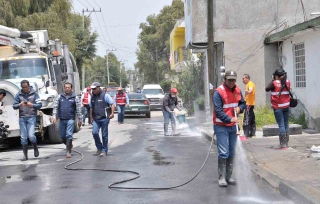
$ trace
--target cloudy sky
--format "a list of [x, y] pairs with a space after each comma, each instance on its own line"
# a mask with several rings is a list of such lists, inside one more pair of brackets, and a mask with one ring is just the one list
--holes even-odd
[[97, 51], [97, 55], [104, 56], [107, 49], [117, 49], [115, 53], [118, 59], [125, 61], [126, 68], [134, 68], [134, 63], [137, 61], [135, 53], [137, 46], [137, 39], [139, 32], [140, 34], [139, 24], [146, 21], [147, 16], [154, 14], [158, 14], [165, 5], [171, 5], [172, 0], [73, 0], [73, 8], [76, 13], [82, 13], [82, 9], [95, 10], [101, 10], [101, 12], [94, 12], [90, 14], [90, 12], [85, 12], [86, 16], [90, 15], [92, 22], [92, 31], [94, 30], [98, 32], [99, 36], [97, 44], [98, 49]]

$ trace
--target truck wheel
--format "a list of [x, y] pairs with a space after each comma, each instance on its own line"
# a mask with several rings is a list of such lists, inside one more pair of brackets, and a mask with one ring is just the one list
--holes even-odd
[[146, 118], [151, 118], [151, 112], [147, 112], [149, 113], [146, 113]]
[[51, 144], [58, 144], [62, 143], [60, 136], [59, 127], [59, 121], [58, 119], [56, 124], [53, 124], [48, 127], [48, 132], [49, 140]]
[[74, 129], [74, 133], [76, 133], [80, 131], [81, 127], [79, 127], [78, 123], [78, 119], [75, 120]]

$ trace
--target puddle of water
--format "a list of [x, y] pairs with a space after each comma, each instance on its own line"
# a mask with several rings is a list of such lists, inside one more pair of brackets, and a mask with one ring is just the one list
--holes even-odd
[[22, 179], [20, 175], [13, 175], [6, 177], [6, 183], [10, 183], [15, 182], [22, 181]]
[[25, 176], [21, 177], [20, 175], [10, 175], [12, 176], [7, 176], [5, 179], [6, 183], [9, 183], [23, 181], [31, 181], [37, 179], [38, 176], [33, 175]]

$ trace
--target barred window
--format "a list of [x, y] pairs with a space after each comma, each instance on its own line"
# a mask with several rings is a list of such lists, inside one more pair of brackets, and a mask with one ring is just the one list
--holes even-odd
[[305, 61], [305, 50], [304, 43], [301, 43], [293, 45], [294, 47], [295, 73], [295, 87], [299, 88], [304, 87], [306, 87], [306, 80]]

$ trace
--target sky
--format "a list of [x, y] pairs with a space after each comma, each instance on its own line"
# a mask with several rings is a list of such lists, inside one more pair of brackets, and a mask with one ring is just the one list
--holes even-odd
[[74, 12], [82, 14], [83, 9], [93, 10], [98, 11], [101, 7], [101, 12], [84, 12], [85, 16], [90, 15], [91, 21], [91, 31], [97, 31], [99, 35], [97, 44], [97, 55], [102, 56], [106, 55], [106, 50], [116, 49], [115, 54], [119, 60], [123, 60], [126, 69], [134, 69], [134, 64], [137, 60], [135, 52], [138, 47], [137, 44], [139, 32], [140, 34], [139, 24], [146, 21], [147, 17], [152, 14], [158, 14], [164, 6], [172, 4], [172, 0], [72, 0]]

